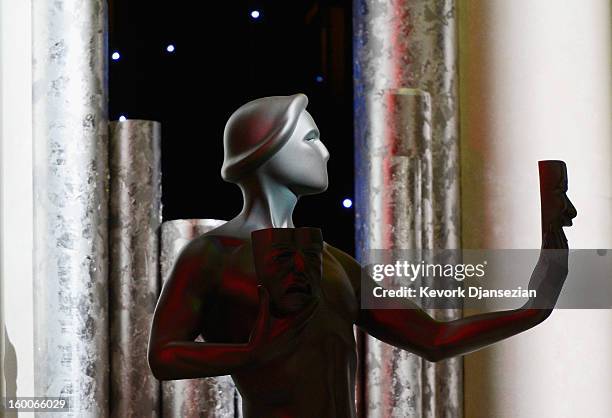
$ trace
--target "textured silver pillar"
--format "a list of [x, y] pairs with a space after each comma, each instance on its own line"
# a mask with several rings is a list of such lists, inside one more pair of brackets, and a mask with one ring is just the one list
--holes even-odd
[[151, 373], [147, 358], [148, 338], [159, 289], [159, 237], [161, 222], [161, 127], [158, 122], [138, 120], [110, 123], [110, 298], [109, 303], [110, 313], [111, 386], [110, 413], [112, 417], [124, 418], [159, 417], [160, 384]]
[[[233, 418], [236, 414], [237, 391], [230, 376], [221, 377], [163, 382], [162, 387], [162, 418]], [[194, 219], [192, 220], [176, 220], [163, 222], [162, 229], [161, 266], [162, 276], [165, 280], [182, 248], [193, 239], [208, 231], [223, 224], [225, 221], [206, 219]]]
[[[458, 128], [456, 11], [454, 0], [355, 0], [354, 7], [355, 144], [356, 162], [356, 233], [357, 255], [362, 258], [366, 249], [385, 248], [381, 240], [384, 221], [403, 229], [399, 219], [382, 219], [383, 215], [393, 217], [393, 213], [380, 214], [381, 203], [379, 193], [373, 186], [378, 182], [377, 173], [388, 171], [386, 167], [376, 166], [376, 153], [387, 143], [385, 122], [394, 111], [387, 102], [387, 90], [408, 87], [427, 91], [431, 97], [433, 248], [460, 248]], [[424, 381], [404, 381], [407, 371], [392, 370], [404, 354], [398, 353], [378, 353], [377, 361], [386, 367], [385, 372], [394, 384], [394, 391], [375, 401], [364, 399], [363, 406], [365, 416], [383, 416], [386, 410], [392, 416], [462, 417], [462, 364], [459, 358], [436, 364], [432, 373], [431, 365], [425, 364]], [[461, 316], [459, 309], [436, 312], [438, 319], [450, 319]], [[363, 374], [377, 379], [381, 370], [371, 370], [366, 367]], [[407, 400], [403, 405], [395, 405], [401, 399]], [[367, 387], [361, 391], [367, 393]]]
[[[430, 120], [431, 112], [429, 95], [421, 90], [400, 89], [384, 91], [382, 97], [387, 110], [380, 121], [381, 142], [374, 148], [368, 163], [370, 211], [368, 219], [368, 248], [394, 250], [411, 249], [416, 251], [432, 247], [433, 241], [432, 184], [432, 162]], [[424, 388], [427, 378], [427, 369], [419, 356], [383, 343], [372, 337], [366, 335], [365, 344], [364, 408], [367, 417], [423, 417]]]
[[108, 413], [109, 362], [108, 348], [108, 239], [107, 211], [108, 201], [107, 36], [107, 10], [105, 0], [32, 0], [33, 82], [34, 236], [35, 374], [36, 396], [63, 396], [70, 397], [72, 412], [64, 416], [87, 417], [105, 417]]
[[354, 19], [355, 127], [358, 206], [357, 235], [358, 243], [362, 248], [369, 234], [370, 224], [362, 219], [369, 216], [368, 193], [369, 176], [368, 161], [382, 141], [382, 122], [388, 109], [383, 96], [383, 90], [407, 87], [420, 89], [428, 92], [431, 96], [432, 115], [431, 119], [433, 167], [434, 229], [434, 245], [438, 248], [460, 248], [458, 132], [456, 11], [453, 0], [397, 0], [385, 2], [374, 0], [356, 0], [354, 6]]

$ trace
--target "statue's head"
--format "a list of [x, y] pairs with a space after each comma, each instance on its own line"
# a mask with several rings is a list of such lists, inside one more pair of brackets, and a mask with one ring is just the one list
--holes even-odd
[[289, 96], [274, 96], [257, 99], [243, 105], [230, 116], [224, 131], [224, 160], [221, 172], [223, 179], [240, 185], [250, 178], [265, 176], [274, 181], [287, 187], [297, 195], [315, 194], [326, 190], [328, 183], [326, 164], [330, 154], [319, 138], [319, 131], [312, 117], [306, 110], [308, 99], [303, 93]]

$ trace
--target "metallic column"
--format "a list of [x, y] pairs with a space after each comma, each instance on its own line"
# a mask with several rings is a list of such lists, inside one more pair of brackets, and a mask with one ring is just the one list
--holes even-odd
[[109, 360], [108, 349], [108, 293], [107, 208], [108, 204], [107, 41], [107, 10], [105, 0], [32, 0], [33, 84], [34, 274], [36, 396], [65, 396], [71, 399], [72, 412], [63, 416], [86, 417], [103, 417], [108, 415]]
[[[382, 161], [377, 155], [389, 142], [386, 123], [395, 111], [389, 102], [388, 91], [407, 87], [427, 91], [431, 97], [432, 208], [433, 248], [459, 248], [460, 242], [457, 92], [457, 68], [456, 13], [454, 0], [396, 0], [385, 2], [374, 0], [355, 0], [354, 5], [355, 141], [356, 163], [356, 232], [357, 254], [363, 261], [366, 249], [386, 248], [400, 244], [384, 232], [386, 225], [400, 229], [413, 227], [411, 215], [404, 220], [395, 217], [400, 212], [384, 209], [390, 203], [382, 198], [383, 193], [375, 185], [388, 181], [385, 187], [401, 187], [391, 173], [390, 168], [379, 165]], [[459, 358], [431, 365], [424, 362], [423, 382], [416, 378], [406, 381], [406, 374], [416, 373], [416, 368], [409, 372], [391, 369], [407, 355], [399, 352], [370, 351], [372, 338], [366, 341], [367, 358], [385, 367], [390, 386], [395, 389], [379, 399], [366, 398], [363, 402], [364, 416], [374, 416], [385, 411], [393, 416], [462, 417], [462, 364]], [[460, 310], [437, 311], [436, 318], [450, 319], [461, 316]], [[378, 379], [381, 370], [366, 368], [363, 375]], [[399, 208], [414, 202], [393, 204]], [[404, 405], [396, 405], [403, 398]], [[380, 179], [384, 174], [389, 178]]]
[[[237, 392], [230, 376], [221, 377], [163, 382], [162, 387], [162, 418], [225, 418], [237, 416], [235, 409]], [[163, 222], [162, 229], [161, 266], [162, 278], [166, 279], [175, 261], [183, 247], [194, 238], [223, 224], [225, 221], [206, 219], [194, 219], [192, 220], [176, 220]]]
[[[380, 121], [382, 141], [372, 152], [368, 165], [370, 176], [369, 193], [370, 203], [368, 248], [375, 249], [398, 250], [409, 249], [418, 251], [433, 246], [432, 184], [432, 160], [430, 122], [431, 112], [429, 95], [421, 90], [400, 89], [381, 92], [386, 111]], [[427, 370], [421, 357], [383, 343], [370, 336], [366, 336], [365, 343], [364, 409], [367, 417], [423, 417]]]
[[161, 222], [161, 127], [158, 122], [139, 120], [110, 123], [110, 298], [109, 303], [110, 313], [111, 387], [110, 410], [111, 416], [120, 418], [159, 417], [160, 384], [153, 376], [148, 365], [147, 356], [148, 338], [159, 289], [159, 237]]

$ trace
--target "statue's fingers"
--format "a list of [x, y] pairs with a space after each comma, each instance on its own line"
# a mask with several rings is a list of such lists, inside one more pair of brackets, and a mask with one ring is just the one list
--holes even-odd
[[563, 249], [567, 249], [568, 247], [568, 243], [567, 238], [563, 229], [564, 228], [560, 228], [560, 244], [559, 248]]
[[267, 329], [270, 317], [269, 306], [269, 295], [267, 291], [263, 286], [259, 285], [258, 287], [259, 301], [259, 306], [258, 315], [255, 322], [251, 336], [251, 343], [256, 344], [261, 342], [265, 334], [266, 329]]
[[553, 240], [554, 240], [553, 236], [554, 234], [552, 226], [552, 224], [548, 224], [548, 228], [547, 226], [545, 233], [544, 231], [543, 237], [542, 248], [545, 249], [553, 248], [555, 244], [554, 244]]

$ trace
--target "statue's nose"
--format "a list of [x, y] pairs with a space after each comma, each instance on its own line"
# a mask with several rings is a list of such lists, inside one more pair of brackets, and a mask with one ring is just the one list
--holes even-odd
[[320, 141], [317, 141], [318, 144], [320, 148], [321, 153], [323, 157], [324, 161], [328, 161], [330, 156], [329, 152], [325, 145]]
[[568, 197], [567, 199], [566, 204], [566, 214], [569, 219], [572, 219], [576, 217], [577, 215], [577, 211], [575, 207]]
[[304, 272], [305, 264], [303, 255], [298, 251], [296, 251], [294, 258], [294, 264], [296, 272]]

